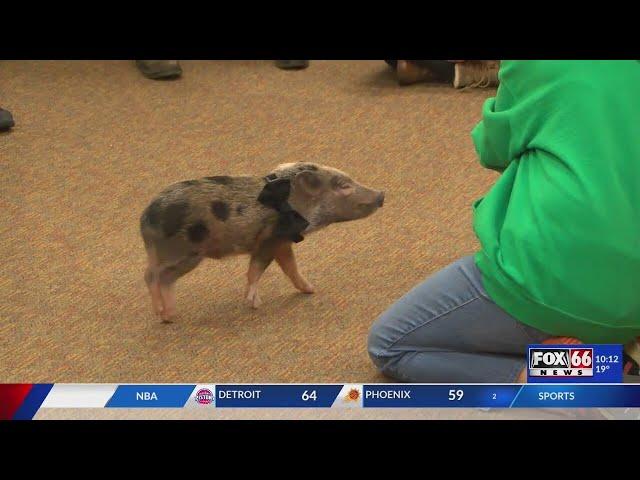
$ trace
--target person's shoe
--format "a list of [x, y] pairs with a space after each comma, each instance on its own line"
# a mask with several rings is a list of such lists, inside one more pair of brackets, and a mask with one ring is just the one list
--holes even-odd
[[276, 60], [275, 63], [278, 68], [286, 70], [298, 70], [307, 68], [309, 65], [309, 60]]
[[435, 80], [435, 74], [429, 69], [407, 60], [398, 60], [396, 70], [398, 81], [400, 85], [408, 85], [416, 83]]
[[0, 109], [0, 131], [7, 131], [11, 129], [15, 124], [12, 116], [10, 112], [1, 108]]
[[182, 70], [177, 60], [136, 60], [136, 65], [137, 67], [145, 77], [152, 79], [167, 79], [179, 77], [182, 73]]
[[640, 376], [640, 339], [636, 339], [636, 340], [629, 343], [624, 347], [624, 364], [623, 371], [625, 375], [634, 376]]
[[499, 61], [465, 61], [455, 64], [454, 88], [481, 88], [494, 87], [498, 85], [498, 81]]
[[[628, 378], [631, 376], [640, 376], [640, 338], [630, 342], [624, 346], [623, 357], [623, 375], [626, 381], [632, 381]], [[541, 342], [544, 344], [563, 344], [571, 345], [582, 344], [581, 340], [571, 337], [553, 337]]]

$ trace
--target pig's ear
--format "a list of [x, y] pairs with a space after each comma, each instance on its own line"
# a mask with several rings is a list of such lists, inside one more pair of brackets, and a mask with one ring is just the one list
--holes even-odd
[[318, 174], [312, 171], [303, 171], [294, 176], [294, 182], [296, 187], [308, 195], [314, 196], [320, 193], [322, 186], [322, 182]]

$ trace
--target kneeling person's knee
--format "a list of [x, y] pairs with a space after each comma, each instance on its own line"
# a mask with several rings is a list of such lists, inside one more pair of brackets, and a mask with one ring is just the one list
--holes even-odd
[[394, 354], [391, 349], [393, 342], [388, 335], [388, 324], [392, 321], [387, 314], [382, 314], [373, 324], [370, 329], [368, 337], [368, 353], [374, 364], [383, 371], [391, 358], [393, 358]]

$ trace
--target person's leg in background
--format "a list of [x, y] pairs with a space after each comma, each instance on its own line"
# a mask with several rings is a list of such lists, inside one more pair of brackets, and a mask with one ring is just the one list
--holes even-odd
[[177, 60], [136, 60], [136, 66], [145, 77], [156, 80], [161, 79], [166, 79], [181, 77], [182, 71], [181, 66]]
[[452, 84], [456, 88], [462, 89], [471, 88], [481, 88], [494, 87], [498, 85], [498, 78], [499, 62], [490, 60], [385, 60], [396, 72], [399, 85], [409, 85], [421, 82], [432, 82]]
[[12, 128], [15, 124], [12, 116], [10, 112], [1, 108], [0, 109], [0, 132], [3, 131], [7, 131]]
[[306, 69], [309, 65], [309, 60], [275, 60], [275, 64], [278, 68], [286, 70], [297, 70]]
[[432, 60], [386, 60], [384, 61], [396, 71], [397, 78], [400, 85], [409, 85], [421, 82], [429, 82], [452, 83], [454, 75], [454, 65], [448, 61]]
[[527, 345], [541, 342], [551, 336], [517, 321], [494, 303], [488, 296], [482, 285], [481, 276], [472, 255], [461, 259], [430, 277], [401, 298], [374, 322], [369, 335], [368, 349], [373, 362], [385, 374], [399, 381], [412, 382], [454, 383], [465, 382], [509, 383], [522, 380], [521, 374], [526, 366], [526, 353]]
[[447, 61], [439, 60], [398, 60], [396, 70], [398, 81], [400, 85], [409, 85], [420, 82], [429, 82], [446, 83], [451, 84], [454, 77], [454, 65]]
[[454, 68], [453, 87], [459, 89], [496, 87], [499, 82], [498, 75], [500, 62], [495, 60], [466, 60], [462, 61], [450, 61], [455, 64]]

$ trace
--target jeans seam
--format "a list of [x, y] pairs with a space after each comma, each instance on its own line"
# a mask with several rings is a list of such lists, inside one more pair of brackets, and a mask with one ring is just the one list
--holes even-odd
[[[495, 303], [488, 294], [484, 288], [482, 280], [482, 274], [481, 272], [475, 263], [475, 260], [472, 259], [473, 263], [472, 267], [478, 271], [478, 278], [473, 277], [469, 274], [464, 269], [460, 268], [460, 272], [467, 280], [470, 286], [478, 295], [478, 296]], [[480, 287], [476, 286], [475, 281], [479, 283]]]
[[483, 282], [482, 275], [481, 273], [478, 279], [477, 279], [479, 283], [479, 287], [478, 287], [472, 283], [471, 284], [472, 288], [474, 288], [481, 297], [485, 299], [490, 301], [495, 304], [496, 303], [489, 295], [485, 288]]
[[[476, 268], [480, 274], [478, 279], [480, 284], [482, 288], [478, 288], [474, 283], [472, 277], [463, 270], [460, 271], [468, 280], [470, 285], [476, 292], [479, 296], [493, 303], [500, 308], [501, 308], [488, 294], [485, 289], [484, 293], [481, 289], [484, 289], [482, 274], [478, 267], [474, 263], [474, 268]], [[529, 343], [534, 343], [538, 341], [524, 328], [523, 324], [519, 321], [512, 315], [505, 311], [515, 322], [517, 326], [529, 341]]]
[[480, 299], [480, 295], [476, 295], [468, 300], [430, 319], [428, 319], [424, 322], [416, 326], [405, 332], [390, 344], [385, 350], [391, 350], [397, 343], [416, 330], [423, 327], [428, 324], [432, 323], [445, 315], [449, 314], [464, 306], [465, 306], [474, 301]]

